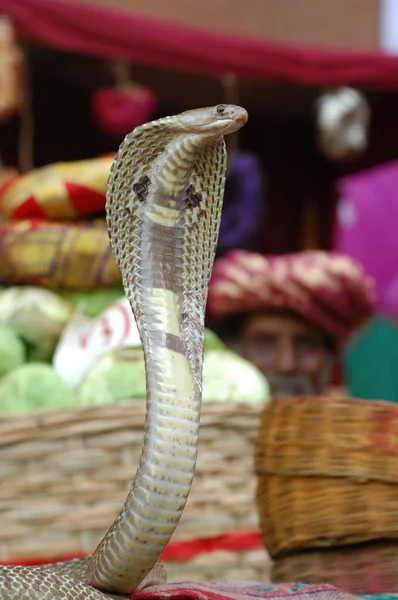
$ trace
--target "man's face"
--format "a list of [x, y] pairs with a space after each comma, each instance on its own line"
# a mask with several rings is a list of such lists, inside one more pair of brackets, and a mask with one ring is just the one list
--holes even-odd
[[242, 355], [258, 367], [268, 379], [273, 397], [304, 395], [311, 395], [321, 393], [328, 380], [333, 356], [331, 350], [327, 348], [323, 332], [298, 316], [288, 312], [257, 313], [249, 316], [245, 322], [241, 334], [241, 343]]

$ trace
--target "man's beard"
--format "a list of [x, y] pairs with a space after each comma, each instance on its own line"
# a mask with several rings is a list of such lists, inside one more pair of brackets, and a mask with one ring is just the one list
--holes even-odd
[[267, 379], [270, 386], [271, 392], [273, 398], [282, 397], [287, 397], [305, 395], [315, 395], [319, 392], [314, 383], [304, 376], [292, 375], [268, 375]]

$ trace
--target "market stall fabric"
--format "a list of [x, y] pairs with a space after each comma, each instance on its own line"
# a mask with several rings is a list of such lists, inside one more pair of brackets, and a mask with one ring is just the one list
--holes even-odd
[[157, 20], [113, 9], [110, 5], [102, 7], [65, 0], [0, 0], [0, 10], [8, 14], [13, 18], [18, 33], [24, 38], [35, 41], [60, 49], [87, 54], [125, 60], [138, 64], [218, 76], [231, 71], [241, 79], [255, 81], [287, 81], [310, 85], [339, 85], [345, 83], [382, 89], [398, 89], [398, 58], [378, 52], [349, 52], [287, 46], [239, 36], [206, 31]]

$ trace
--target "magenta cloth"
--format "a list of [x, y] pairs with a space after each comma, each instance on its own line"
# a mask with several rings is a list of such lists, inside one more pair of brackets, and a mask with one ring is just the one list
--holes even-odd
[[359, 86], [370, 86], [381, 89], [398, 89], [398, 58], [379, 52], [353, 52], [289, 46], [233, 35], [221, 34], [156, 20], [107, 7], [63, 0], [0, 0], [0, 11], [7, 13], [13, 18], [18, 34], [28, 39], [37, 41], [55, 48], [116, 59], [126, 60], [139, 64], [218, 76], [233, 71], [238, 78], [255, 81], [277, 80], [312, 85], [334, 85], [349, 84]]
[[337, 190], [340, 198], [337, 207], [335, 233], [335, 248], [359, 261], [376, 282], [378, 299], [377, 308], [394, 316], [398, 316], [398, 237], [397, 233], [398, 213], [398, 160], [355, 175], [343, 178], [337, 183]]
[[265, 584], [254, 582], [237, 582], [193, 583], [189, 582], [164, 584], [149, 587], [140, 592], [134, 593], [131, 597], [135, 600], [252, 600], [256, 598], [264, 600], [282, 600], [286, 599], [295, 600], [353, 600], [358, 598], [342, 591], [330, 585], [324, 584], [292, 584], [288, 583], [276, 584]]

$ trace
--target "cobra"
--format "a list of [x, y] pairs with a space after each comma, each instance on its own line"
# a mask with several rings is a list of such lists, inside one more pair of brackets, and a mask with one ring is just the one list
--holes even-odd
[[202, 389], [204, 318], [208, 286], [217, 243], [225, 181], [226, 163], [225, 135], [235, 132], [247, 122], [248, 114], [243, 108], [231, 104], [193, 110], [147, 123], [137, 128], [125, 138], [113, 163], [108, 184], [106, 211], [110, 242], [139, 331], [145, 357], [147, 392], [146, 418], [143, 448], [137, 472], [120, 513], [91, 557], [36, 567], [0, 566], [0, 598], [6, 600], [56, 600], [103, 600], [117, 594], [127, 596], [134, 590], [165, 581], [165, 572], [159, 560], [181, 517], [190, 491], [196, 464]]

